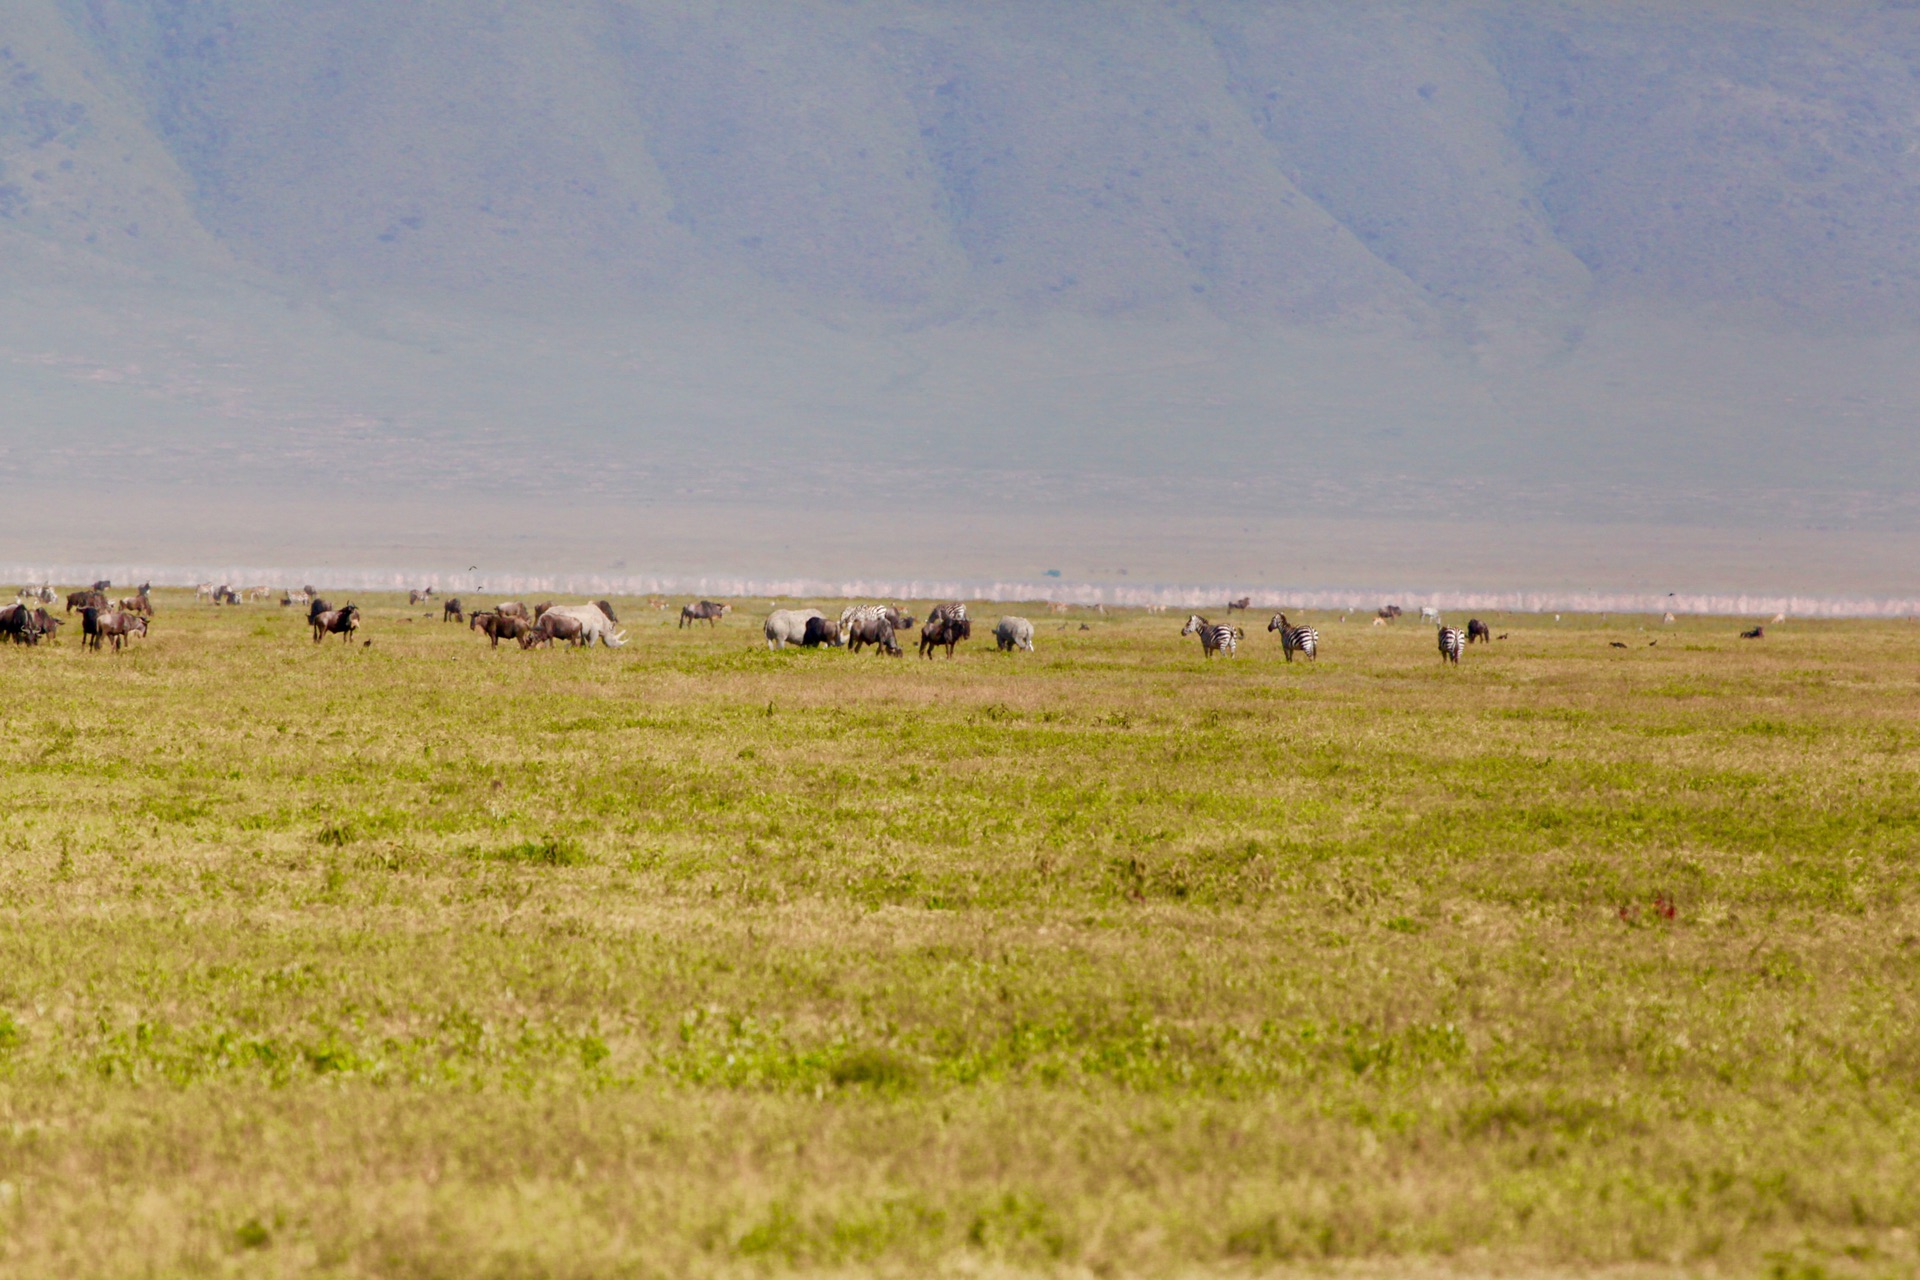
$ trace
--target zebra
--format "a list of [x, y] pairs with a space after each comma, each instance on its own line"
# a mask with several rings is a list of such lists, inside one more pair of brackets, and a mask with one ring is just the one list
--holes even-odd
[[854, 627], [859, 624], [880, 620], [884, 620], [897, 632], [909, 630], [915, 625], [915, 619], [910, 615], [905, 615], [895, 606], [869, 604], [865, 605], [850, 605], [844, 609], [840, 618], [841, 634], [850, 636]]
[[961, 602], [951, 602], [934, 606], [929, 616], [929, 622], [944, 618], [971, 629], [966, 605]]
[[1466, 633], [1459, 629], [1442, 625], [1438, 629], [1438, 648], [1443, 659], [1457, 665], [1465, 646]]
[[1200, 615], [1191, 615], [1181, 633], [1183, 637], [1189, 635], [1198, 635], [1202, 643], [1204, 656], [1210, 660], [1216, 650], [1222, 651], [1230, 658], [1236, 656], [1237, 642], [1245, 635], [1243, 630], [1230, 624], [1213, 624]]
[[1267, 629], [1271, 632], [1278, 631], [1286, 660], [1291, 662], [1296, 651], [1302, 653], [1307, 659], [1317, 661], [1318, 631], [1310, 626], [1295, 627], [1290, 624], [1284, 613], [1278, 613], [1272, 618]]

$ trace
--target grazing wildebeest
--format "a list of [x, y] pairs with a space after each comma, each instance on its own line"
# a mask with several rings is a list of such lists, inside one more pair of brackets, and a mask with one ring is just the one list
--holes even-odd
[[1227, 602], [1226, 610], [1229, 615], [1237, 609], [1243, 611], [1249, 610], [1251, 606], [1251, 597], [1244, 596]]
[[518, 638], [523, 649], [550, 644], [556, 640], [565, 640], [576, 645], [581, 642], [584, 630], [578, 619], [554, 612], [550, 609]]
[[803, 642], [807, 621], [824, 617], [818, 609], [796, 610], [781, 609], [771, 612], [762, 627], [769, 650], [781, 650], [788, 644], [799, 644]]
[[679, 620], [679, 626], [683, 628], [699, 620], [705, 620], [717, 628], [717, 622], [732, 610], [731, 604], [715, 602], [703, 599], [683, 606]]
[[103, 593], [111, 588], [111, 581], [107, 579], [100, 579], [91, 584], [91, 590]]
[[1317, 630], [1309, 626], [1294, 627], [1283, 613], [1278, 613], [1270, 621], [1268, 631], [1278, 631], [1283, 647], [1283, 656], [1290, 663], [1295, 652], [1303, 653], [1309, 660], [1317, 662], [1317, 649], [1319, 637]]
[[15, 643], [34, 645], [38, 643], [42, 634], [34, 612], [23, 603], [17, 603], [0, 609], [0, 634]]
[[65, 619], [53, 618], [43, 607], [34, 609], [34, 623], [44, 639], [51, 641], [56, 640], [59, 627], [63, 625]]
[[945, 646], [948, 658], [952, 658], [956, 644], [970, 638], [970, 621], [963, 616], [956, 618], [942, 611], [945, 605], [934, 610], [921, 630], [919, 641], [919, 652], [922, 657], [931, 658], [935, 647]]
[[1003, 652], [1010, 652], [1018, 649], [1032, 652], [1034, 648], [1033, 640], [1034, 628], [1029, 620], [1016, 616], [1008, 616], [1000, 619], [996, 625], [994, 633], [998, 649]]
[[626, 632], [614, 630], [617, 620], [610, 604], [604, 600], [593, 604], [577, 606], [554, 606], [545, 616], [557, 615], [574, 619], [582, 625], [581, 643], [590, 647], [596, 640], [607, 647], [620, 647], [626, 643]]
[[1376, 616], [1380, 621], [1391, 622], [1402, 615], [1401, 607], [1390, 604], [1384, 606], [1377, 612]]
[[1752, 629], [1740, 632], [1740, 638], [1747, 639], [1758, 639], [1764, 637], [1764, 628], [1759, 625], [1755, 625]]
[[102, 639], [111, 639], [114, 652], [119, 652], [127, 638], [136, 634], [144, 637], [149, 630], [146, 618], [134, 614], [118, 611], [97, 614], [94, 648], [99, 648]]
[[310, 623], [313, 629], [315, 643], [320, 645], [328, 634], [339, 634], [344, 643], [350, 643], [359, 623], [359, 611], [354, 604], [349, 603], [340, 609], [319, 611], [310, 616]]
[[1443, 659], [1457, 666], [1465, 646], [1465, 633], [1459, 629], [1440, 625], [1437, 632], [1438, 648]]
[[553, 608], [553, 602], [547, 601], [534, 605], [532, 615], [533, 621], [538, 622], [544, 615], [547, 612]]
[[[805, 621], [799, 643], [804, 647], [814, 648], [822, 646], [839, 647], [848, 640], [840, 626], [835, 620], [819, 615]], [[892, 645], [892, 632], [882, 621], [885, 637], [884, 642], [876, 638], [870, 641], [885, 646]]]
[[1210, 659], [1216, 651], [1224, 652], [1229, 658], [1236, 656], [1238, 641], [1245, 635], [1241, 629], [1230, 624], [1214, 624], [1200, 615], [1190, 615], [1180, 635], [1198, 635], [1202, 644], [1204, 657]]
[[515, 601], [507, 601], [496, 605], [491, 612], [502, 617], [527, 619], [530, 623], [532, 619], [531, 612], [523, 602]]
[[138, 595], [134, 597], [122, 599], [118, 603], [118, 608], [124, 612], [143, 614], [149, 617], [153, 616], [153, 610], [149, 596], [143, 595]]
[[443, 608], [442, 619], [443, 623], [450, 621], [461, 622], [465, 621], [461, 600], [457, 597], [452, 597], [443, 602]]
[[107, 608], [106, 598], [97, 590], [88, 589], [69, 593], [66, 597], [66, 613], [91, 607], [101, 611]]
[[1466, 631], [1466, 643], [1471, 644], [1477, 640], [1481, 642], [1491, 643], [1492, 637], [1489, 625], [1478, 619], [1469, 619]]
[[883, 653], [893, 656], [901, 656], [903, 652], [897, 641], [898, 629], [889, 614], [895, 611], [889, 610], [876, 614], [863, 614], [855, 619], [845, 631], [847, 643], [852, 652], [858, 652], [867, 645], [873, 645], [878, 653]]

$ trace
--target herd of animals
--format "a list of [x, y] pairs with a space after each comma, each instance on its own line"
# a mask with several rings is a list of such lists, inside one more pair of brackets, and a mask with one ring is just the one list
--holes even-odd
[[[23, 587], [17, 603], [0, 609], [0, 637], [26, 646], [57, 638], [58, 629], [79, 613], [84, 647], [97, 651], [109, 646], [117, 653], [133, 637], [144, 637], [154, 613], [149, 584], [142, 584], [132, 597], [109, 598], [110, 580], [65, 595], [65, 617], [55, 617], [45, 608], [60, 599], [50, 586]], [[457, 597], [441, 601], [441, 622], [461, 622], [497, 647], [505, 639], [527, 650], [563, 642], [569, 645], [619, 647], [628, 639], [610, 602], [602, 600], [583, 605], [525, 604], [515, 600], [468, 612]], [[901, 657], [905, 650], [899, 640], [916, 626], [916, 618], [891, 605], [848, 605], [836, 621], [816, 609], [775, 609], [763, 622], [768, 649], [837, 647]], [[360, 629], [360, 609], [351, 602], [336, 609], [310, 585], [283, 593], [282, 607], [304, 606], [316, 645], [335, 635], [350, 644]], [[916, 651], [926, 659], [942, 648], [951, 659], [958, 644], [972, 638], [971, 620], [965, 603], [936, 604], [920, 627]], [[1422, 608], [1421, 621], [1435, 626], [1441, 660], [1457, 666], [1469, 645], [1496, 639], [1487, 624], [1475, 617], [1463, 629], [1446, 626], [1435, 609]], [[1190, 615], [1180, 635], [1198, 637], [1204, 658], [1236, 656], [1245, 629]], [[1284, 612], [1274, 614], [1266, 630], [1278, 634], [1284, 658], [1317, 659], [1321, 636], [1316, 628], [1292, 624]], [[1000, 617], [992, 633], [999, 651], [1034, 651], [1035, 626], [1023, 616]], [[218, 606], [271, 599], [270, 590], [201, 584], [195, 598]], [[701, 599], [684, 605], [678, 623], [683, 628], [705, 621], [714, 627], [734, 609], [731, 604]], [[1387, 625], [1403, 615], [1398, 605], [1380, 608], [1372, 624]], [[437, 593], [430, 589], [408, 593], [411, 605], [428, 604]], [[1228, 601], [1227, 614], [1252, 608], [1249, 597]], [[1765, 629], [1758, 625], [1741, 633], [1743, 639], [1762, 639]], [[665, 609], [665, 601], [653, 596], [648, 604]], [[1049, 610], [1065, 613], [1067, 606], [1050, 604]], [[1149, 606], [1149, 612], [1163, 613], [1165, 606]]]

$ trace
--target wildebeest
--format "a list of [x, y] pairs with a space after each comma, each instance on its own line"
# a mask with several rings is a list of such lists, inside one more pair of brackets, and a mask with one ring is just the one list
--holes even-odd
[[1757, 639], [1764, 638], [1764, 628], [1759, 625], [1755, 625], [1752, 629], [1740, 632], [1740, 638], [1747, 639]]
[[309, 617], [316, 645], [322, 643], [328, 634], [339, 634], [345, 644], [350, 642], [359, 624], [359, 611], [354, 604], [349, 603], [339, 610], [329, 609], [315, 612]]
[[582, 626], [581, 643], [590, 647], [596, 640], [608, 647], [620, 647], [626, 643], [626, 632], [614, 630], [617, 620], [609, 603], [603, 600], [592, 604], [575, 606], [554, 606], [545, 616], [559, 615], [577, 620]]
[[38, 643], [42, 634], [34, 612], [25, 603], [17, 603], [0, 609], [0, 634], [15, 643], [34, 645]]
[[949, 659], [953, 657], [955, 644], [970, 638], [970, 621], [963, 616], [953, 617], [943, 611], [944, 606], [934, 610], [921, 630], [919, 640], [919, 652], [922, 657], [931, 658], [934, 648], [945, 645]]
[[1007, 616], [1001, 618], [996, 625], [994, 633], [998, 649], [1003, 652], [1010, 652], [1018, 649], [1032, 652], [1034, 648], [1033, 640], [1034, 630], [1032, 623], [1023, 617]]
[[887, 610], [879, 613], [864, 614], [856, 618], [846, 630], [846, 639], [850, 651], [858, 653], [864, 646], [873, 645], [877, 652], [900, 657], [903, 651], [897, 640], [897, 629], [893, 620], [887, 615], [895, 611]]
[[457, 596], [443, 601], [443, 608], [442, 619], [443, 623], [450, 621], [461, 622], [465, 620], [461, 601]]
[[683, 606], [679, 620], [679, 626], [683, 628], [699, 620], [704, 620], [717, 627], [718, 620], [732, 611], [731, 604], [711, 601], [703, 599]]
[[530, 623], [532, 619], [531, 612], [523, 602], [515, 601], [507, 601], [496, 605], [490, 612], [502, 617], [527, 619]]
[[1251, 597], [1244, 596], [1227, 602], [1226, 610], [1229, 615], [1236, 610], [1245, 611], [1251, 609]]
[[554, 640], [565, 640], [576, 645], [581, 642], [584, 629], [579, 620], [553, 611], [549, 609], [519, 638], [522, 649], [551, 644]]
[[897, 633], [911, 629], [915, 624], [915, 619], [892, 606], [875, 604], [848, 605], [839, 617], [840, 632], [850, 638], [862, 623], [876, 619], [883, 620]]
[[1402, 615], [1401, 607], [1389, 603], [1377, 611], [1376, 618], [1382, 621], [1391, 622]]
[[97, 610], [107, 609], [107, 601], [103, 594], [96, 590], [89, 589], [67, 593], [65, 612], [70, 614], [76, 611], [91, 607]]
[[148, 632], [148, 620], [141, 616], [121, 611], [113, 611], [97, 614], [93, 645], [98, 650], [103, 639], [111, 639], [114, 652], [119, 652], [127, 638], [133, 635], [145, 636]]
[[780, 609], [769, 614], [763, 626], [763, 630], [769, 650], [781, 650], [788, 644], [803, 644], [806, 625], [809, 620], [824, 617], [819, 609], [794, 610]]
[[34, 613], [34, 623], [43, 638], [50, 641], [57, 639], [57, 631], [64, 623], [64, 619], [52, 617], [44, 608], [35, 608]]
[[530, 634], [534, 628], [526, 617], [481, 611], [473, 614], [469, 623], [470, 629], [479, 631], [490, 638], [490, 647], [497, 648], [501, 639], [518, 640]]
[[[843, 644], [846, 639], [838, 622], [823, 616], [816, 616], [806, 620], [803, 625], [801, 638], [799, 642], [802, 646], [811, 648], [820, 646], [837, 647]], [[891, 629], [882, 624], [885, 634], [883, 646], [892, 644]]]
[[153, 616], [153, 608], [149, 597], [145, 595], [137, 595], [133, 597], [123, 599], [118, 602], [118, 608], [124, 612], [143, 614], [149, 617]]
[[1180, 635], [1198, 635], [1202, 644], [1204, 657], [1210, 659], [1216, 651], [1223, 652], [1230, 658], [1236, 655], [1238, 642], [1244, 635], [1241, 629], [1230, 624], [1214, 624], [1200, 615], [1190, 615]]
[[1466, 643], [1470, 644], [1476, 641], [1491, 643], [1492, 637], [1489, 625], [1478, 619], [1469, 619], [1466, 631]]

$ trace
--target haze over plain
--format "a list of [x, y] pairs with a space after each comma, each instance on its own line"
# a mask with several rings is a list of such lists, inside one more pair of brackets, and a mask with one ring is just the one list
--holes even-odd
[[1906, 3], [910, 3], [341, 0], [12, 0], [0, 21], [0, 477], [21, 500], [15, 559], [128, 555], [449, 566], [475, 555], [537, 568], [1035, 575], [1211, 580], [1913, 591], [1920, 306], [1920, 11]]

